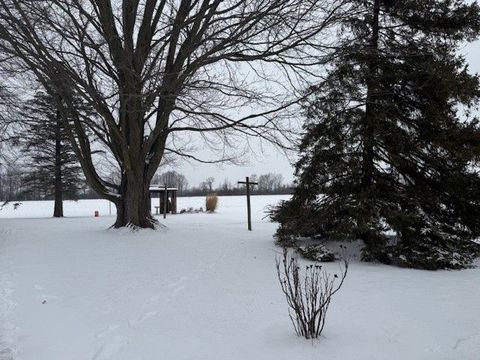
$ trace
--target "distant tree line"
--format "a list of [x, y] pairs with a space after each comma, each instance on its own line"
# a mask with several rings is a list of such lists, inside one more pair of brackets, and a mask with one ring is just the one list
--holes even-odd
[[[219, 195], [237, 195], [244, 194], [245, 190], [243, 185], [238, 185], [236, 182], [232, 183], [227, 177], [221, 182], [216, 183], [215, 178], [209, 177], [202, 181], [196, 186], [188, 187], [188, 182], [183, 174], [175, 171], [167, 171], [167, 172], [155, 175], [153, 184], [167, 185], [169, 187], [177, 187], [179, 196], [202, 196], [213, 192]], [[250, 180], [259, 184], [253, 187], [252, 193], [257, 195], [278, 194], [291, 194], [293, 190], [293, 185], [284, 183], [283, 175], [274, 173], [269, 173], [260, 175], [252, 174]]]
[[[29, 152], [25, 152], [18, 160], [16, 165], [0, 168], [0, 201], [55, 200], [54, 185], [54, 170], [50, 164], [44, 164], [40, 162], [30, 163], [34, 159]], [[243, 195], [245, 191], [244, 185], [239, 185], [235, 182], [232, 182], [227, 178], [217, 184], [214, 177], [209, 177], [202, 181], [196, 186], [189, 187], [189, 183], [184, 175], [176, 171], [168, 171], [156, 174], [153, 179], [152, 184], [167, 185], [167, 187], [174, 187], [178, 189], [178, 196], [204, 196], [209, 193], [215, 193], [220, 196], [237, 195]], [[252, 188], [252, 194], [259, 195], [292, 194], [293, 190], [293, 184], [285, 183], [282, 174], [268, 173], [260, 175], [252, 174], [250, 180], [259, 184]], [[101, 197], [88, 184], [80, 172], [76, 176], [67, 178], [63, 195], [63, 200], [96, 199]], [[38, 156], [38, 152], [34, 152], [35, 156]]]

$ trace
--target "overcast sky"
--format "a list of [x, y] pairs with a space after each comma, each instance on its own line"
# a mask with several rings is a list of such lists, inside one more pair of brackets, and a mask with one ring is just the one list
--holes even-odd
[[233, 184], [240, 180], [244, 181], [245, 177], [254, 174], [261, 175], [269, 172], [282, 174], [285, 182], [289, 182], [293, 181], [293, 168], [286, 156], [273, 147], [265, 144], [263, 152], [257, 151], [248, 155], [245, 160], [248, 163], [244, 165], [225, 165], [203, 164], [193, 162], [180, 164], [171, 168], [183, 174], [187, 177], [189, 183], [189, 187], [197, 185], [208, 177], [212, 176], [216, 180], [214, 186], [217, 186], [222, 183], [227, 179]]
[[[218, 185], [227, 178], [233, 183], [253, 174], [259, 175], [270, 172], [279, 173], [283, 175], [286, 182], [293, 182], [293, 169], [287, 157], [271, 146], [258, 144], [256, 150], [245, 157], [246, 165], [220, 165], [180, 162], [174, 165], [171, 169], [181, 172], [187, 177], [190, 186], [196, 186], [210, 176], [214, 177], [216, 181], [214, 185]], [[465, 55], [470, 65], [470, 71], [480, 73], [480, 41], [464, 46], [462, 51]], [[259, 148], [262, 147], [263, 151]]]

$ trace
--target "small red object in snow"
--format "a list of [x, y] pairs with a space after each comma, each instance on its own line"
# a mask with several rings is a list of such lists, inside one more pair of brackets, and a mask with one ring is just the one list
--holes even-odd
[[95, 217], [99, 217], [99, 211], [97, 210], [95, 210], [94, 215]]

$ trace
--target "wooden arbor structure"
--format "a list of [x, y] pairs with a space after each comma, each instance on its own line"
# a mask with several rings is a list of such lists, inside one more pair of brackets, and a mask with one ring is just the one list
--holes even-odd
[[[176, 214], [177, 212], [177, 188], [170, 188], [165, 186], [159, 185], [151, 185], [149, 188], [150, 199], [158, 197], [158, 205], [154, 206], [156, 214], [164, 214], [164, 217], [167, 213]], [[150, 208], [150, 212], [152, 212], [151, 205], [151, 201], [149, 202]]]

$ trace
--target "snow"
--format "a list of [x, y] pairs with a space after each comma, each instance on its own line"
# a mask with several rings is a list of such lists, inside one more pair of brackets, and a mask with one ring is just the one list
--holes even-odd
[[[296, 336], [288, 317], [287, 306], [276, 277], [275, 259], [281, 252], [273, 243], [272, 238], [276, 225], [263, 220], [265, 206], [280, 201], [281, 196], [253, 196], [252, 200], [253, 214], [253, 232], [246, 231], [245, 197], [220, 197], [218, 213], [182, 214], [159, 218], [166, 228], [137, 231], [108, 229], [115, 218], [108, 216], [108, 201], [90, 200], [65, 203], [65, 219], [50, 218], [53, 207], [50, 202], [24, 202], [16, 211], [9, 205], [0, 212], [0, 360], [147, 360], [170, 359], [180, 360], [311, 359], [366, 359], [370, 360], [415, 359], [444, 359], [479, 360], [480, 353], [480, 270], [426, 272], [352, 261], [346, 282], [331, 305], [322, 339], [309, 341]], [[178, 198], [178, 209], [204, 206], [204, 198]], [[328, 264], [328, 269], [336, 271], [339, 264]], [[100, 218], [92, 217], [95, 210], [100, 210]]]

